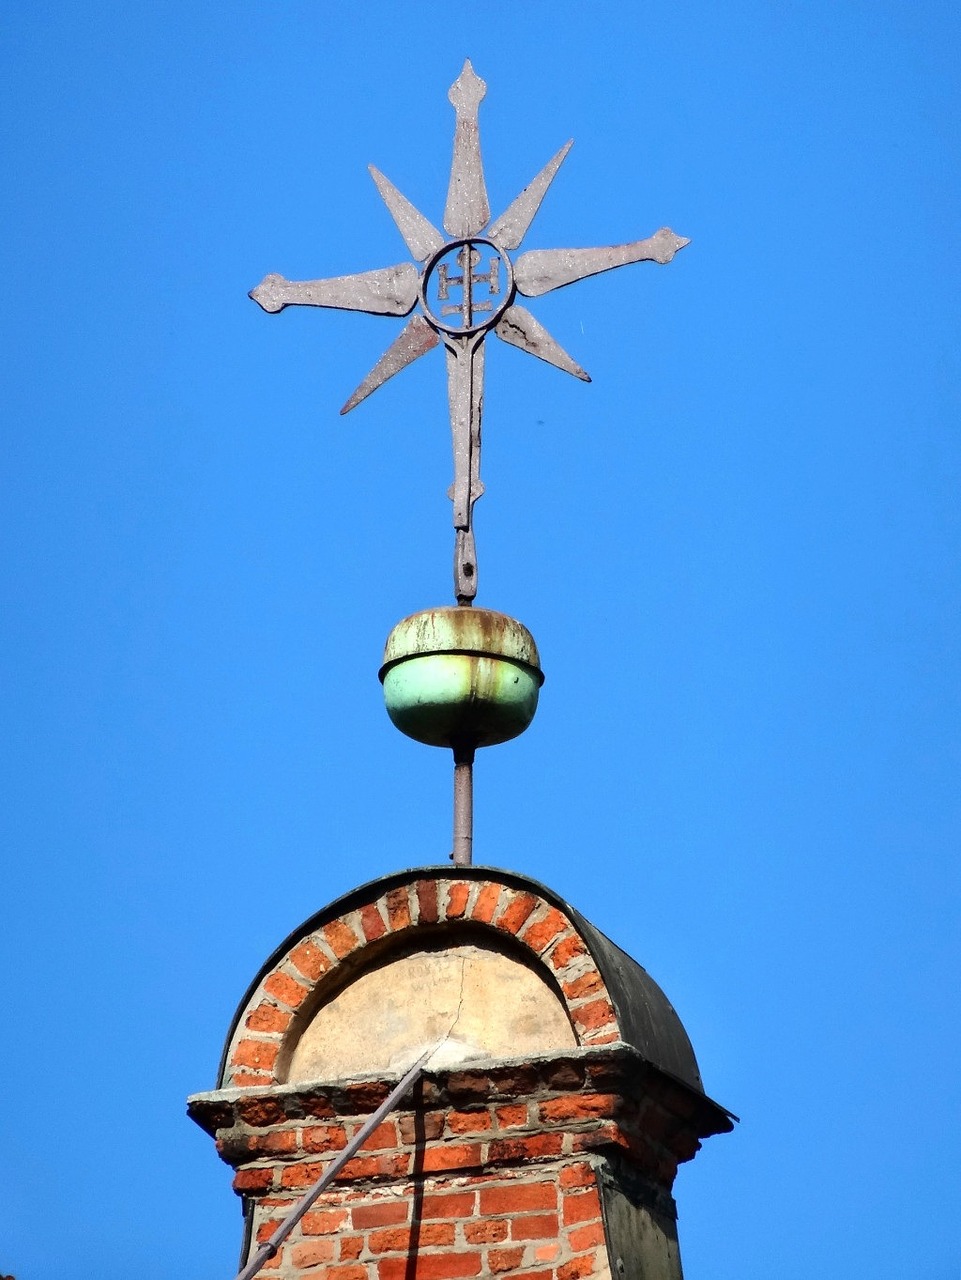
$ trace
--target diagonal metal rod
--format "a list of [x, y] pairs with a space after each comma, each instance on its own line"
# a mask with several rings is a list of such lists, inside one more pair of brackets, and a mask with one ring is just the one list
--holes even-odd
[[289, 1215], [268, 1239], [259, 1248], [255, 1256], [236, 1276], [236, 1280], [251, 1280], [278, 1251], [280, 1247], [323, 1191], [357, 1152], [380, 1122], [392, 1111], [423, 1073], [427, 1061], [434, 1051], [433, 1046], [414, 1063], [377, 1110], [373, 1113], [334, 1161], [327, 1166], [319, 1180], [298, 1202]]

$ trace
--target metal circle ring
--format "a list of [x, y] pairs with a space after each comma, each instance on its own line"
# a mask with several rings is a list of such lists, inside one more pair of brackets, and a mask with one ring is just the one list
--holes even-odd
[[[438, 330], [456, 337], [471, 336], [493, 327], [511, 303], [514, 290], [513, 268], [507, 253], [493, 241], [484, 237], [466, 237], [448, 241], [431, 255], [425, 264], [419, 284], [419, 300], [429, 323]], [[467, 325], [454, 325], [434, 313], [427, 299], [427, 286], [435, 270], [442, 260], [454, 251], [464, 247], [471, 249], [479, 246], [487, 246], [504, 265], [505, 275], [502, 299], [481, 321]], [[461, 282], [457, 287], [464, 287]]]

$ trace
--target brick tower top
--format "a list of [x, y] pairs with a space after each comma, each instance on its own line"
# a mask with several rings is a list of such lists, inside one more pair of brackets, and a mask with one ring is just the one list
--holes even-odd
[[[481, 867], [450, 869], [432, 866], [385, 876], [356, 889], [319, 911], [291, 934], [264, 963], [245, 994], [231, 1023], [218, 1076], [218, 1087], [281, 1084], [309, 1078], [331, 1079], [401, 1070], [424, 1049], [443, 1040], [446, 1047], [435, 1056], [434, 1065], [616, 1043], [630, 1045], [646, 1061], [699, 1093], [703, 1088], [693, 1048], [677, 1014], [658, 985], [642, 967], [549, 888], [523, 875]], [[482, 1009], [460, 997], [487, 990]], [[460, 1018], [452, 1029], [450, 1015], [459, 1008]], [[373, 1043], [362, 1035], [362, 1024], [374, 1035]]]
[[730, 1115], [705, 1095], [689, 1038], [665, 995], [642, 968], [554, 893], [526, 877], [487, 868], [430, 868], [391, 875], [355, 890], [306, 921], [268, 959], [246, 993], [230, 1028], [216, 1091], [192, 1097], [189, 1114], [216, 1139], [221, 1156], [236, 1169], [235, 1190], [244, 1197], [248, 1227], [244, 1257], [277, 1226], [413, 1062], [430, 1050], [426, 1075], [398, 1114], [375, 1130], [272, 1262], [284, 1277], [325, 1276], [325, 1280], [452, 1280], [503, 1271], [505, 1280], [680, 1280], [672, 1186], [678, 1164], [693, 1157], [704, 1137], [731, 1129]]

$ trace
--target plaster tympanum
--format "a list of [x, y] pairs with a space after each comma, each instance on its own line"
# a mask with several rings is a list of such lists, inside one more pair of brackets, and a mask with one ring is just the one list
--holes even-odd
[[316, 1011], [295, 1046], [285, 1075], [289, 1082], [343, 1078], [360, 1074], [393, 1072], [411, 1062], [427, 1048], [437, 1046], [431, 1065], [440, 1067], [481, 1058], [525, 1056], [573, 1048], [577, 1043], [564, 1005], [545, 980], [520, 960], [493, 948], [470, 944], [403, 955], [363, 972]]

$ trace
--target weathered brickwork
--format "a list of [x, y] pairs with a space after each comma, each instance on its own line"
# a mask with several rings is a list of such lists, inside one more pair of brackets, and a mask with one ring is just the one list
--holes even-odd
[[[607, 1258], [596, 1171], [610, 1157], [624, 1159], [656, 1189], [668, 1196], [679, 1163], [695, 1155], [702, 1118], [698, 1097], [642, 1062], [632, 1049], [613, 1047], [576, 1051], [567, 1057], [433, 1073], [416, 1086], [416, 1096], [379, 1126], [271, 1262], [271, 1272], [296, 1280], [322, 1269], [328, 1280], [458, 1280], [462, 1277], [502, 1275], [508, 1280], [576, 1280], [606, 1273]], [[191, 1113], [216, 1139], [220, 1156], [235, 1168], [234, 1190], [255, 1202], [255, 1237], [264, 1241], [389, 1092], [390, 1082], [360, 1081], [325, 1087], [284, 1086], [206, 1095], [192, 1101]]]
[[[331, 1280], [467, 1280], [471, 1277], [503, 1276], [505, 1280], [576, 1280], [607, 1271], [603, 1223], [594, 1169], [587, 1160], [523, 1171], [508, 1171], [500, 1176], [425, 1176], [378, 1188], [339, 1187], [322, 1195], [266, 1270], [285, 1277], [323, 1275]], [[253, 1230], [257, 1243], [268, 1239], [292, 1207], [294, 1198], [272, 1193], [257, 1201]]]
[[[381, 1123], [340, 1175], [340, 1181], [410, 1177], [425, 1173], [454, 1172], [468, 1174], [495, 1166], [525, 1165], [595, 1152], [618, 1151], [630, 1158], [632, 1165], [670, 1189], [679, 1163], [694, 1157], [704, 1105], [696, 1095], [639, 1061], [634, 1050], [616, 1048], [575, 1052], [567, 1057], [433, 1073], [419, 1084], [416, 1109], [402, 1109]], [[326, 1087], [255, 1089], [200, 1096], [191, 1103], [191, 1115], [216, 1138], [219, 1155], [238, 1170], [234, 1189], [244, 1194], [308, 1188], [320, 1177], [326, 1161], [339, 1152], [391, 1090], [391, 1082], [361, 1081]]]
[[281, 1049], [299, 1010], [322, 995], [322, 984], [337, 982], [339, 966], [347, 962], [357, 967], [363, 963], [362, 950], [372, 944], [404, 943], [404, 935], [417, 928], [447, 925], [451, 942], [456, 942], [458, 924], [507, 936], [524, 951], [540, 960], [559, 985], [578, 1043], [586, 1047], [613, 1043], [619, 1039], [614, 1008], [602, 978], [582, 938], [562, 910], [533, 894], [495, 881], [424, 879], [397, 887], [327, 923], [316, 932], [299, 940], [263, 979], [242, 1014], [228, 1052], [224, 1086], [251, 1087], [276, 1083], [282, 1058]]
[[[621, 1280], [624, 1253], [632, 1273], [658, 1280], [681, 1280], [672, 1189], [679, 1163], [692, 1159], [704, 1137], [731, 1129], [730, 1117], [701, 1092], [697, 1066], [676, 1015], [644, 972], [581, 920], [583, 935], [558, 901], [542, 896], [534, 882], [466, 870], [460, 873], [409, 872], [356, 892], [305, 925], [263, 972], [239, 1013], [226, 1051], [219, 1090], [190, 1099], [189, 1114], [212, 1136], [250, 1215], [250, 1254], [269, 1238], [388, 1096], [396, 1082], [395, 1056], [384, 1055], [386, 1077], [309, 1075], [289, 1066], [303, 1035], [358, 977], [389, 968], [392, 958], [458, 947], [507, 953], [544, 978], [558, 1000], [528, 1018], [558, 1018], [564, 1037], [522, 1055], [511, 1035], [507, 1056], [477, 1057], [477, 1048], [452, 1038], [454, 1057], [434, 1051], [425, 1073], [392, 1114], [384, 1118], [263, 1269], [280, 1280], [593, 1280]], [[402, 1001], [416, 1001], [422, 988], [414, 985], [386, 1006], [385, 1026], [399, 1009], [402, 1037], [415, 1024]], [[461, 976], [460, 998], [497, 1003], [497, 987], [471, 988]], [[626, 1017], [621, 1028], [600, 964]]]

